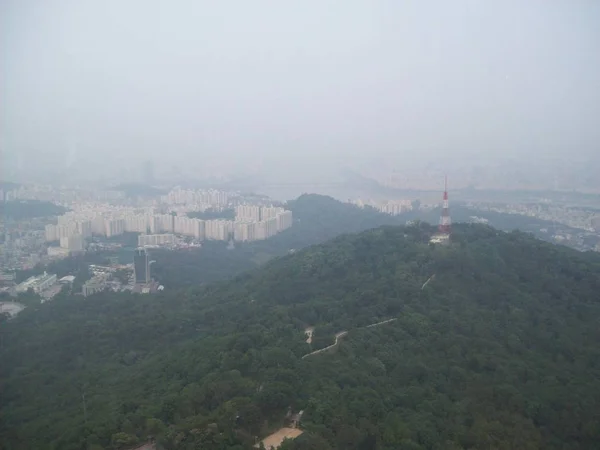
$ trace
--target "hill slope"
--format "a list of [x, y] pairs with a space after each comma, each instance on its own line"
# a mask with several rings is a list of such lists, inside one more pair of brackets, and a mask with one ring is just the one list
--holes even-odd
[[202, 249], [183, 252], [177, 252], [156, 250], [151, 253], [156, 262], [153, 266], [153, 273], [166, 287], [182, 287], [227, 279], [246, 270], [257, 267], [273, 257], [285, 255], [292, 249], [297, 250], [323, 242], [345, 233], [354, 233], [381, 226], [403, 224], [406, 220], [381, 213], [371, 208], [362, 209], [354, 205], [340, 202], [330, 197], [314, 194], [306, 194], [286, 203], [285, 208], [292, 211], [295, 222], [291, 228], [265, 241], [237, 244], [235, 250], [226, 250], [226, 244], [222, 242], [205, 242]]
[[[314, 194], [306, 194], [286, 203], [285, 208], [293, 212], [294, 222], [293, 227], [267, 240], [248, 243], [237, 243], [234, 250], [228, 251], [224, 242], [205, 242], [202, 249], [179, 252], [156, 250], [151, 253], [156, 262], [153, 266], [153, 274], [168, 288], [177, 288], [228, 279], [247, 270], [258, 267], [273, 257], [285, 255], [292, 249], [297, 250], [329, 240], [346, 233], [355, 233], [387, 225], [402, 225], [410, 221], [419, 220], [437, 224], [440, 214], [440, 209], [408, 211], [398, 216], [383, 214], [372, 208], [360, 208], [354, 205], [340, 202], [330, 197]], [[471, 216], [481, 216], [489, 220], [491, 225], [504, 231], [510, 231], [516, 228], [522, 231], [530, 232], [540, 239], [552, 241], [552, 232], [547, 232], [555, 228], [554, 224], [530, 217], [500, 213], [477, 211], [458, 204], [451, 204], [453, 222], [471, 222]], [[566, 232], [574, 231], [563, 228]]]
[[41, 217], [60, 215], [67, 211], [64, 207], [56, 205], [52, 203], [43, 201], [31, 200], [23, 201], [22, 199], [17, 201], [12, 201], [0, 202], [0, 215], [3, 219], [24, 220]]
[[[168, 449], [243, 449], [282, 424], [287, 407], [305, 410], [301, 425], [307, 432], [286, 448], [385, 449], [467, 449], [471, 448], [526, 449], [593, 449], [600, 439], [600, 351], [598, 347], [600, 311], [600, 258], [539, 242], [521, 233], [505, 234], [484, 226], [456, 226], [451, 247], [438, 247], [427, 244], [432, 228], [423, 224], [413, 227], [388, 227], [342, 237], [269, 262], [265, 267], [228, 282], [182, 292], [142, 297], [108, 294], [85, 301], [63, 298], [27, 311], [1, 327], [1, 440], [8, 449], [124, 448], [153, 434]], [[330, 345], [339, 331], [348, 331], [331, 353], [301, 358], [312, 350]], [[312, 347], [305, 342], [304, 327], [316, 326]], [[366, 325], [393, 318], [397, 320], [365, 329]]]

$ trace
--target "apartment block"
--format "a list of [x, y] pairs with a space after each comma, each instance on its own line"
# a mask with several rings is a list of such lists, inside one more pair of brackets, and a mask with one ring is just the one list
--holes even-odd
[[60, 247], [66, 249], [70, 252], [79, 252], [84, 250], [84, 240], [81, 234], [75, 233], [77, 234], [72, 234], [68, 236], [60, 238]]
[[278, 233], [289, 228], [292, 226], [293, 222], [292, 212], [287, 210], [284, 211], [279, 213], [276, 215]]
[[205, 238], [208, 240], [220, 240], [225, 241], [229, 239], [229, 235], [233, 232], [233, 222], [226, 220], [219, 219], [217, 220], [209, 220], [205, 221]]
[[244, 221], [242, 222], [252, 221], [257, 222], [261, 220], [260, 212], [260, 206], [254, 205], [240, 205], [235, 207], [235, 213], [236, 221]]
[[105, 228], [105, 232], [104, 234], [108, 237], [120, 235], [124, 233], [125, 229], [125, 219], [106, 219], [104, 222]]
[[261, 207], [261, 211], [260, 220], [266, 220], [277, 217], [277, 214], [279, 214], [285, 211], [284, 208], [280, 207], [276, 207], [270, 206], [272, 207]]

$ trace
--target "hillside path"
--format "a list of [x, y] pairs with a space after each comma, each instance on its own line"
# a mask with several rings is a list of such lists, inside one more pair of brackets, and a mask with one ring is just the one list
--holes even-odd
[[[342, 331], [335, 334], [335, 342], [331, 345], [326, 347], [309, 353], [301, 357], [301, 359], [305, 359], [306, 357], [324, 352], [333, 348], [338, 345], [340, 339], [346, 335], [349, 331]], [[362, 327], [360, 328], [369, 328], [374, 327], [395, 321], [398, 318], [392, 318], [379, 322]], [[311, 331], [311, 338], [312, 336], [312, 329]], [[313, 328], [315, 327], [310, 327]]]
[[424, 284], [422, 285], [421, 290], [423, 290], [430, 282], [431, 281], [435, 278], [435, 274], [432, 275], [432, 276], [428, 278]]
[[334, 347], [338, 344], [340, 338], [344, 336], [349, 332], [345, 331], [340, 331], [342, 332], [338, 332], [335, 336], [335, 342], [331, 345], [321, 349], [317, 350], [314, 351], [303, 356], [302, 359], [306, 358], [306, 357], [326, 351]]

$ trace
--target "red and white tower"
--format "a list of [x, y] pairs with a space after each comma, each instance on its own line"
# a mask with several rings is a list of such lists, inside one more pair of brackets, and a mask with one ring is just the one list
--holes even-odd
[[445, 178], [445, 187], [443, 197], [443, 202], [442, 209], [439, 226], [439, 233], [445, 235], [449, 236], [451, 231], [451, 220], [449, 210], [448, 196], [447, 185], [447, 175]]

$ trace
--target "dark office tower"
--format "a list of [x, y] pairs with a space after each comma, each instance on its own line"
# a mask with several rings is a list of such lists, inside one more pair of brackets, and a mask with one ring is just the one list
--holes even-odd
[[142, 171], [142, 182], [150, 185], [154, 183], [154, 167], [152, 161], [148, 161], [143, 162]]
[[150, 282], [150, 274], [149, 261], [148, 254], [144, 248], [137, 248], [134, 254], [134, 275], [136, 284], [146, 284]]

